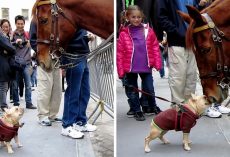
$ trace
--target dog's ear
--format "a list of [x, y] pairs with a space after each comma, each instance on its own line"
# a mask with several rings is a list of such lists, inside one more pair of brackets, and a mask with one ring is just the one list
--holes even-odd
[[196, 99], [196, 95], [192, 93], [191, 92], [191, 96], [194, 101]]
[[3, 111], [8, 114], [9, 114], [10, 110], [11, 109], [5, 108], [3, 108]]

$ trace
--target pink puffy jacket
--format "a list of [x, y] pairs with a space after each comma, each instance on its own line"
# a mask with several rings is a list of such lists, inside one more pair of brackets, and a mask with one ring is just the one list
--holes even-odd
[[[131, 67], [134, 50], [134, 47], [132, 39], [129, 31], [129, 27], [128, 26], [120, 29], [119, 40], [118, 38], [117, 45], [117, 69], [119, 78], [123, 78], [125, 74], [131, 72]], [[145, 31], [146, 44], [148, 61], [148, 65], [150, 68], [154, 68], [158, 70], [162, 69], [161, 68], [161, 57], [159, 48], [159, 44], [156, 36], [154, 32], [148, 25], [144, 24], [143, 24]]]

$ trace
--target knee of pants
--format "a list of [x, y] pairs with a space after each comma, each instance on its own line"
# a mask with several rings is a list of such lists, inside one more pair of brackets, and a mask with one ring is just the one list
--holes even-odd
[[133, 91], [129, 93], [129, 98], [132, 99], [139, 99], [139, 94], [137, 92]]

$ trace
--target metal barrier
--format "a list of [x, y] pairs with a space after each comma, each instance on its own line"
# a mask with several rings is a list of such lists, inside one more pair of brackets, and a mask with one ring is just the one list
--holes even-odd
[[[97, 105], [89, 117], [90, 120], [93, 116], [95, 113], [94, 119], [92, 123], [94, 124], [98, 118], [103, 112], [103, 111], [113, 118], [114, 106], [113, 107], [114, 99], [114, 93], [113, 89], [114, 81], [114, 72], [113, 74], [114, 68], [114, 62], [113, 58], [114, 54], [114, 45], [113, 40], [112, 42], [108, 42], [96, 52], [88, 59], [88, 63], [90, 78], [90, 85], [91, 97], [96, 103], [97, 101]], [[96, 114], [97, 110], [99, 110], [100, 111]]]

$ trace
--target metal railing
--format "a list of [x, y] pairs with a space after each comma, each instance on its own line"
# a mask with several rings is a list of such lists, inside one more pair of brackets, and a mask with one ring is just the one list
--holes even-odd
[[[88, 59], [88, 63], [90, 78], [90, 85], [91, 97], [96, 103], [97, 101], [97, 105], [89, 117], [89, 119], [94, 118], [92, 123], [94, 124], [98, 118], [103, 112], [103, 111], [113, 118], [114, 106], [114, 93], [113, 89], [114, 81], [114, 75], [113, 71], [114, 67], [114, 62], [113, 58], [114, 54], [114, 47], [113, 38], [112, 38], [108, 41], [107, 39], [107, 43], [101, 43], [105, 45], [99, 49]], [[99, 110], [99, 112], [96, 111]]]

